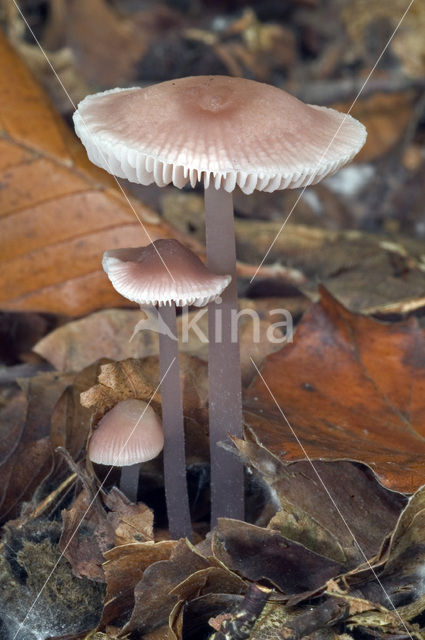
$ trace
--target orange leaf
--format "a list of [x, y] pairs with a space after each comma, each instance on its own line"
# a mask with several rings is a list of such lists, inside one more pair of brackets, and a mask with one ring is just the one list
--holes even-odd
[[137, 215], [143, 222], [146, 232], [112, 177], [90, 164], [82, 147], [52, 108], [42, 90], [36, 83], [27, 68], [0, 33], [0, 183], [0, 308], [11, 310], [33, 310], [78, 315], [104, 307], [128, 305], [127, 301], [116, 294], [102, 270], [101, 263], [103, 251], [121, 246], [144, 245], [155, 239], [174, 235], [169, 227], [163, 224], [153, 212], [138, 202], [132, 202]]
[[288, 462], [303, 459], [305, 455], [265, 385], [264, 380], [310, 458], [328, 460], [346, 459], [364, 462], [373, 469], [381, 483], [395, 491], [412, 493], [425, 482], [425, 335], [414, 320], [388, 325], [348, 311], [322, 288], [322, 299], [307, 312], [297, 330], [293, 344], [268, 357], [262, 372], [264, 382], [259, 376], [250, 388], [246, 398], [246, 419], [259, 443], [280, 459]]

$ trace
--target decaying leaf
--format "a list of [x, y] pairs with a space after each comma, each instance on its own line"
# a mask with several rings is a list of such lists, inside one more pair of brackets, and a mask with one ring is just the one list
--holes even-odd
[[[373, 562], [374, 572], [366, 565], [344, 576], [345, 583], [361, 589], [363, 596], [370, 600], [388, 607], [388, 595], [395, 607], [410, 605], [412, 618], [422, 612], [425, 606], [425, 585], [423, 568], [425, 561], [425, 555], [423, 545], [423, 531], [425, 516], [425, 490], [422, 486], [411, 498], [400, 516], [392, 534], [384, 541], [380, 553]], [[379, 575], [379, 582], [375, 577]], [[417, 604], [415, 613], [415, 602]]]
[[340, 564], [309, 550], [300, 544], [284, 538], [279, 532], [265, 529], [239, 521], [222, 518], [213, 534], [212, 543], [214, 556], [227, 567], [243, 577], [252, 581], [266, 580], [287, 595], [288, 599], [292, 596], [297, 596], [297, 600], [315, 592], [330, 578], [339, 574], [342, 568]]
[[157, 562], [146, 568], [140, 581], [135, 588], [135, 606], [130, 619], [123, 629], [125, 633], [135, 629], [144, 633], [167, 622], [172, 609], [178, 600], [177, 596], [172, 594], [172, 590], [189, 576], [197, 571], [208, 568], [212, 564], [185, 541], [181, 539], [171, 553], [170, 559]]
[[103, 554], [113, 546], [114, 536], [114, 530], [112, 525], [108, 520], [99, 499], [95, 494], [91, 496], [85, 488], [77, 497], [70, 509], [62, 511], [63, 528], [59, 544], [60, 549], [71, 565], [74, 574], [78, 577], [84, 576], [97, 581], [104, 582], [105, 578], [102, 566], [104, 559]]
[[347, 569], [359, 565], [367, 558], [371, 558], [379, 552], [383, 540], [393, 529], [406, 500], [403, 496], [385, 489], [378, 483], [368, 468], [345, 461], [333, 462], [315, 461], [312, 465], [308, 460], [286, 465], [255, 442], [249, 439], [236, 441], [236, 445], [247, 460], [261, 476], [270, 488], [277, 512], [270, 520], [270, 509], [266, 509], [261, 518], [268, 529], [279, 531], [285, 538], [296, 541], [313, 551], [342, 564]]
[[[98, 383], [80, 395], [83, 406], [96, 409], [95, 422], [99, 420], [102, 415], [120, 401], [129, 398], [137, 398], [147, 402], [151, 401], [156, 410], [160, 411], [159, 364], [157, 357], [152, 356], [138, 360], [131, 358], [123, 361], [105, 364], [101, 366], [101, 372], [98, 377]], [[186, 416], [194, 417], [205, 410], [207, 398], [207, 384], [206, 363], [193, 356], [181, 353], [179, 357], [179, 363], [183, 392], [183, 405]]]
[[[10, 106], [2, 110], [0, 122], [0, 178], [2, 185], [0, 200], [0, 247], [1, 253], [0, 308], [12, 310], [40, 310], [73, 315], [83, 314], [98, 308], [127, 304], [113, 289], [101, 269], [102, 252], [113, 247], [148, 244], [151, 238], [170, 237], [170, 231], [151, 211], [139, 203], [132, 203], [135, 212], [112, 178], [89, 163], [84, 150], [51, 107], [42, 91], [4, 37], [0, 35], [0, 58], [1, 62], [0, 101]], [[136, 216], [143, 222], [144, 230]]]
[[21, 380], [20, 385], [23, 390], [22, 394], [12, 399], [11, 404], [3, 409], [2, 422], [2, 432], [5, 436], [0, 467], [0, 514], [2, 518], [16, 515], [15, 507], [22, 501], [30, 498], [34, 491], [53, 469], [54, 457], [50, 436], [50, 422], [55, 406], [64, 390], [72, 381], [73, 376], [69, 374], [42, 373], [33, 377]]
[[50, 439], [51, 445], [54, 451], [57, 447], [62, 447], [68, 451], [72, 458], [77, 459], [85, 447], [90, 428], [92, 412], [87, 408], [82, 406], [80, 402], [80, 396], [81, 392], [91, 385], [95, 384], [102, 361], [102, 359], [84, 369], [72, 377], [72, 383], [65, 388], [55, 407], [51, 417]]
[[104, 610], [102, 615], [101, 626], [119, 618], [125, 622], [129, 619], [134, 607], [134, 589], [142, 577], [145, 570], [152, 564], [169, 559], [171, 554], [177, 543], [176, 541], [161, 541], [156, 543], [149, 542], [145, 543], [134, 543], [118, 546], [105, 553], [105, 560], [104, 568], [107, 586]]
[[134, 504], [114, 486], [108, 495], [104, 499], [106, 506], [111, 510], [107, 517], [114, 531], [114, 542], [116, 546], [138, 542], [153, 541], [153, 526], [154, 516], [151, 509], [141, 502]]
[[393, 490], [411, 493], [424, 483], [425, 473], [423, 462], [425, 451], [424, 430], [425, 408], [425, 343], [423, 330], [412, 320], [389, 325], [349, 312], [322, 289], [322, 299], [305, 315], [296, 332], [294, 343], [268, 357], [260, 377], [254, 382], [245, 398], [245, 418], [258, 442], [279, 459], [288, 462], [305, 458], [330, 460], [347, 459], [363, 462], [372, 468], [381, 483]]
[[97, 380], [98, 364], [94, 364], [77, 374], [49, 372], [18, 380], [23, 392], [15, 397], [4, 407], [1, 418], [2, 440], [3, 445], [0, 449], [0, 511], [1, 517], [17, 515], [16, 508], [19, 502], [30, 499], [39, 485], [53, 472], [57, 471], [61, 467], [59, 459], [55, 455], [55, 449], [60, 446], [67, 449], [71, 457], [76, 459], [84, 449], [91, 423], [91, 411], [81, 406], [79, 400], [80, 391]]

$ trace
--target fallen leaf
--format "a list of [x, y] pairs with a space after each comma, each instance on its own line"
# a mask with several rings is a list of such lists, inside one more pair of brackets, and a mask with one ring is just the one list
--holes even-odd
[[153, 528], [154, 516], [153, 511], [142, 502], [134, 504], [122, 493], [114, 486], [104, 499], [105, 504], [112, 511], [106, 516], [114, 531], [114, 542], [116, 546], [138, 542], [153, 541]]
[[147, 245], [151, 240], [172, 235], [168, 227], [148, 208], [137, 202], [131, 202], [136, 214], [143, 222], [146, 232], [137, 220], [126, 197], [118, 188], [113, 178], [90, 164], [83, 148], [50, 106], [46, 97], [24, 64], [13, 51], [4, 36], [0, 35], [0, 58], [1, 62], [0, 101], [10, 106], [2, 111], [0, 122], [0, 180], [2, 184], [0, 199], [0, 251], [1, 255], [0, 308], [11, 310], [38, 310], [74, 315], [86, 313], [98, 308], [128, 304], [113, 289], [101, 269], [102, 251], [121, 246]]
[[339, 574], [342, 568], [340, 564], [311, 551], [296, 542], [286, 539], [276, 531], [269, 530], [236, 520], [220, 518], [216, 529], [213, 533], [212, 544], [214, 556], [229, 569], [249, 580], [256, 581], [266, 580], [287, 596], [297, 596], [297, 599], [305, 597], [323, 586], [328, 579]]
[[208, 593], [219, 593], [244, 594], [247, 588], [245, 582], [238, 576], [224, 567], [216, 566], [211, 566], [191, 574], [187, 579], [183, 581], [170, 591], [170, 594], [178, 596], [182, 600], [187, 601]]
[[[137, 360], [132, 358], [122, 361], [102, 365], [97, 384], [81, 394], [81, 402], [83, 406], [96, 409], [94, 421], [97, 422], [105, 413], [122, 400], [130, 398], [137, 398], [147, 402], [151, 400], [155, 409], [159, 411], [161, 399], [159, 385], [160, 378], [158, 358], [153, 356]], [[182, 353], [178, 356], [183, 393], [183, 404], [185, 416], [196, 417], [203, 414], [207, 401], [207, 370], [206, 363], [193, 356]]]
[[373, 560], [373, 570], [368, 566], [364, 565], [344, 576], [339, 586], [348, 585], [355, 589], [360, 589], [363, 596], [369, 600], [379, 603], [390, 609], [388, 596], [394, 607], [406, 606], [410, 608], [410, 619], [414, 618], [425, 610], [425, 591], [424, 572], [425, 554], [423, 542], [423, 532], [425, 524], [425, 488], [421, 487], [410, 499], [400, 515], [392, 533], [383, 542], [380, 554]]
[[247, 461], [270, 487], [276, 513], [266, 523], [268, 529], [275, 530], [288, 539], [298, 542], [310, 550], [342, 564], [347, 569], [356, 567], [379, 552], [383, 540], [393, 529], [406, 500], [403, 496], [385, 489], [375, 479], [368, 468], [345, 461], [333, 462], [315, 461], [313, 465], [307, 460], [287, 465], [252, 440], [239, 440], [234, 441]]
[[172, 552], [169, 560], [160, 561], [150, 565], [144, 572], [142, 577], [135, 589], [135, 605], [130, 621], [123, 627], [123, 632], [129, 632], [136, 629], [144, 633], [167, 622], [170, 614], [178, 598], [170, 592], [190, 575], [199, 570], [210, 567], [210, 562], [194, 550], [186, 541], [182, 540], [177, 543]]
[[1, 425], [2, 435], [0, 470], [0, 517], [4, 519], [6, 515], [10, 518], [16, 516], [19, 503], [32, 497], [35, 490], [53, 469], [54, 457], [50, 436], [50, 420], [56, 404], [64, 390], [73, 380], [72, 374], [59, 374], [50, 372], [19, 380], [23, 393], [12, 399], [11, 403], [4, 408]]
[[105, 577], [102, 565], [104, 561], [103, 554], [113, 546], [114, 534], [113, 527], [107, 518], [99, 499], [95, 494], [94, 498], [84, 489], [78, 496], [70, 508], [62, 511], [63, 528], [59, 544], [60, 550], [71, 564], [73, 573], [77, 577], [84, 576], [96, 581], [105, 582]]
[[288, 462], [304, 458], [330, 460], [347, 459], [365, 463], [372, 468], [381, 484], [395, 491], [411, 493], [424, 483], [425, 473], [423, 462], [425, 451], [425, 346], [424, 333], [414, 319], [390, 325], [347, 311], [323, 289], [321, 302], [314, 304], [298, 326], [293, 344], [268, 357], [262, 371], [263, 381], [259, 376], [245, 397], [245, 417], [259, 443], [279, 459]]
[[107, 586], [106, 598], [100, 626], [107, 624], [118, 618], [127, 621], [132, 613], [134, 605], [134, 589], [142, 577], [145, 570], [152, 564], [169, 559], [171, 554], [177, 543], [176, 541], [162, 541], [155, 543], [150, 542], [144, 543], [133, 543], [116, 547], [105, 553], [105, 560], [104, 569]]
[[62, 447], [67, 450], [73, 459], [77, 459], [85, 447], [90, 430], [92, 411], [82, 406], [80, 402], [80, 396], [81, 392], [91, 385], [95, 384], [98, 375], [102, 360], [89, 366], [73, 376], [72, 381], [64, 390], [56, 404], [51, 417], [50, 439], [53, 450], [58, 447]]

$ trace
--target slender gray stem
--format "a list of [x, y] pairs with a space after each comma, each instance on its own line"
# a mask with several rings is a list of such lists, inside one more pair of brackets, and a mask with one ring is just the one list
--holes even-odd
[[[178, 355], [178, 340], [160, 331], [159, 336], [162, 412], [164, 435], [164, 476], [168, 521], [170, 533], [173, 539], [184, 537], [192, 539], [192, 531], [187, 486], [183, 409], [182, 404], [182, 393], [180, 381]], [[158, 314], [173, 336], [177, 336], [176, 315], [175, 304], [158, 307]]]
[[140, 466], [140, 463], [136, 463], [136, 464], [128, 466], [121, 467], [120, 485], [120, 489], [126, 496], [130, 500], [134, 503], [137, 503], [138, 486]]
[[216, 445], [221, 441], [229, 443], [228, 434], [242, 437], [242, 399], [240, 354], [237, 327], [237, 287], [234, 221], [232, 193], [210, 187], [205, 190], [207, 260], [209, 269], [218, 274], [230, 274], [233, 280], [223, 293], [221, 303], [210, 303], [209, 308], [209, 354], [208, 358], [209, 380], [209, 425], [211, 460], [211, 523], [214, 527], [218, 517], [228, 517], [244, 520], [244, 481], [243, 466], [236, 456]]

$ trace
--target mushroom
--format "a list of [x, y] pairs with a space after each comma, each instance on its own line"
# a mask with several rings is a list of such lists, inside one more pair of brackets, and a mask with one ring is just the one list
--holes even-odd
[[120, 249], [104, 252], [103, 267], [114, 287], [121, 295], [141, 305], [155, 305], [165, 330], [159, 331], [159, 337], [162, 415], [165, 440], [164, 449], [164, 477], [169, 527], [172, 538], [191, 537], [191, 523], [186, 478], [183, 407], [179, 373], [176, 316], [176, 306], [203, 306], [218, 297], [229, 284], [231, 277], [227, 275], [216, 275], [210, 272], [196, 255], [177, 241], [163, 238], [145, 247]]
[[145, 462], [154, 458], [162, 451], [164, 443], [163, 429], [160, 421], [154, 410], [146, 402], [136, 399], [129, 399], [120, 402], [107, 412], [99, 422], [89, 442], [88, 455], [91, 461], [98, 464], [121, 467], [120, 488], [132, 502], [137, 502], [139, 472], [141, 463]]
[[[351, 160], [364, 144], [366, 137], [365, 127], [350, 116], [325, 107], [307, 105], [278, 88], [246, 79], [221, 76], [198, 76], [169, 81], [144, 88], [115, 89], [87, 97], [80, 103], [74, 116], [75, 128], [93, 163], [120, 177], [146, 185], [154, 182], [160, 186], [172, 183], [180, 189], [189, 181], [193, 188], [198, 180], [204, 183], [205, 193], [207, 256], [208, 267], [216, 273], [230, 274], [233, 278], [219, 306], [213, 305], [209, 311], [209, 382], [212, 510], [212, 524], [220, 516], [243, 518], [243, 468], [241, 463], [226, 450], [216, 446], [229, 435], [242, 436], [242, 412], [239, 344], [232, 339], [230, 327], [237, 310], [237, 283], [235, 275], [235, 247], [232, 193], [237, 185], [247, 195], [256, 189], [271, 192], [278, 189], [302, 187], [316, 183]], [[216, 317], [220, 320], [223, 329], [221, 341], [212, 339], [216, 334]]]

